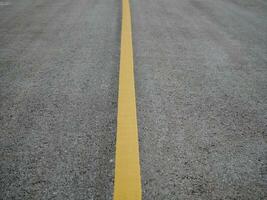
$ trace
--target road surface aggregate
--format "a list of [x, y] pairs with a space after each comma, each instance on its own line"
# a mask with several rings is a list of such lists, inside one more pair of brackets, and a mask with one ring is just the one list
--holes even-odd
[[[267, 1], [261, 0], [131, 0], [136, 95], [142, 182], [142, 194], [144, 200], [262, 200], [267, 198], [267, 16]], [[113, 192], [119, 65], [121, 24], [121, 0], [0, 0], [0, 199], [7, 200], [11, 199], [102, 200], [111, 200]]]
[[132, 0], [133, 24], [133, 37], [135, 60], [137, 97], [143, 192], [143, 199], [173, 200], [182, 199], [195, 200], [204, 199], [246, 200], [253, 199], [257, 200], [267, 198], [267, 182], [266, 175], [267, 153], [266, 149], [267, 99], [267, 2], [260, 0], [253, 1], [247, 0], [147, 0]]
[[118, 75], [120, 34], [121, 18], [120, 20], [121, 2], [113, 0], [34, 0], [24, 0], [20, 1], [10, 1], [10, 6], [0, 7], [0, 124], [1, 130], [0, 153], [0, 199], [104, 199], [112, 199], [114, 170], [114, 153], [115, 145]]

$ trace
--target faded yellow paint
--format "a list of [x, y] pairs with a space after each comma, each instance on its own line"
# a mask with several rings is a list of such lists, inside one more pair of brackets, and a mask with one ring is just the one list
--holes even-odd
[[122, 10], [121, 45], [120, 65], [119, 84], [118, 109], [117, 124], [116, 151], [115, 175], [114, 192], [114, 200], [142, 200], [140, 167], [139, 154], [138, 133], [136, 111], [136, 100], [135, 93], [134, 72], [133, 55], [132, 40], [131, 18], [129, 0], [122, 0]]

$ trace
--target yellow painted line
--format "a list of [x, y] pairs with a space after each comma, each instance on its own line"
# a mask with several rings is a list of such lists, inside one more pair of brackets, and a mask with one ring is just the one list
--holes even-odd
[[136, 100], [135, 93], [134, 72], [133, 55], [132, 40], [131, 18], [129, 0], [122, 0], [122, 10], [121, 45], [119, 85], [118, 107], [117, 126], [116, 149], [115, 175], [114, 192], [114, 200], [141, 200], [141, 178], [140, 171], [139, 152], [138, 135], [136, 111]]

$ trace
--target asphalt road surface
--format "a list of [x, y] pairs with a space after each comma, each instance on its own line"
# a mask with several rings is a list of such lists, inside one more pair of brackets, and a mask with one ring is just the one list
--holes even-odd
[[[263, 0], [131, 0], [136, 90], [143, 200], [240, 200], [262, 200], [267, 198], [267, 20], [267, 1]], [[72, 199], [107, 200], [112, 199], [113, 187], [119, 66], [121, 22], [121, 0], [0, 0], [0, 199]]]

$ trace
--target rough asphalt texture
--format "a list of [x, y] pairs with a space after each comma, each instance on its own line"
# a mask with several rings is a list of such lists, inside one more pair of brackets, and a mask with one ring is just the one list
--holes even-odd
[[132, 0], [134, 49], [135, 57], [137, 97], [143, 188], [143, 199], [171, 200], [182, 199], [192, 200], [197, 199], [207, 200], [212, 199], [245, 200], [249, 199], [262, 200], [267, 198], [267, 151], [266, 147], [267, 137], [266, 133], [267, 115], [267, 1], [260, 0]]
[[118, 72], [120, 35], [120, 20], [121, 2], [114, 0], [28, 0], [17, 1], [13, 0], [8, 6], [0, 6], [0, 115], [1, 138], [0, 143], [0, 199], [71, 199], [112, 199], [114, 168], [114, 158], [116, 123]]
[[[230, 200], [249, 199], [261, 200], [267, 198], [267, 137], [266, 133], [267, 115], [267, 1], [260, 0], [131, 0], [133, 24], [133, 41], [135, 57], [137, 101], [143, 192], [143, 200], [192, 200], [196, 199], [209, 200], [226, 199]], [[104, 200], [112, 199], [114, 170], [114, 158], [116, 121], [121, 12], [121, 0], [7, 0], [8, 4], [0, 2], [0, 199], [85, 199]]]

